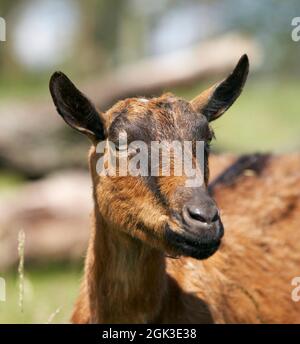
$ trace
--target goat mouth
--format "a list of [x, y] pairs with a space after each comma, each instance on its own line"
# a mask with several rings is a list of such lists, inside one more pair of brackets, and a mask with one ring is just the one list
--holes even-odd
[[209, 242], [202, 242], [198, 237], [188, 234], [184, 234], [176, 232], [169, 228], [167, 228], [165, 234], [166, 239], [173, 251], [175, 251], [177, 255], [188, 256], [199, 260], [203, 260], [208, 258], [214, 254], [217, 251], [221, 244], [221, 239], [217, 240], [213, 240]]

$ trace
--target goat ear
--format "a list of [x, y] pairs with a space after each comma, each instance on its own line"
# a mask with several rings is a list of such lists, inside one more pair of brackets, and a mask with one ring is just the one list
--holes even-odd
[[232, 73], [225, 79], [219, 83], [216, 84], [202, 93], [191, 101], [193, 108], [207, 117], [208, 121], [212, 121], [216, 119], [222, 115], [234, 102], [240, 94], [246, 81], [249, 69], [249, 61], [247, 56], [245, 53], [240, 59]]
[[49, 84], [50, 92], [58, 113], [59, 113], [68, 125], [77, 130], [85, 134], [94, 142], [104, 139], [104, 128], [98, 112], [94, 106], [75, 86], [66, 75], [61, 72], [55, 72], [52, 76]]

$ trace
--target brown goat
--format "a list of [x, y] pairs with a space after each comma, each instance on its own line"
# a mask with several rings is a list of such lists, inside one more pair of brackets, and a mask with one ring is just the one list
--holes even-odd
[[[217, 179], [212, 190], [221, 210], [222, 222], [217, 208], [207, 189], [208, 177], [208, 157], [209, 143], [213, 136], [209, 123], [224, 113], [240, 94], [248, 73], [248, 58], [244, 55], [228, 78], [202, 93], [190, 103], [169, 94], [158, 98], [146, 99], [135, 98], [121, 101], [104, 114], [100, 114], [85, 96], [79, 92], [67, 77], [60, 72], [53, 75], [50, 82], [50, 90], [58, 112], [70, 126], [86, 134], [93, 143], [88, 157], [93, 184], [94, 210], [92, 218], [93, 224], [85, 265], [85, 275], [80, 294], [72, 318], [72, 323], [223, 323], [300, 322], [300, 306], [291, 299], [291, 280], [300, 273], [299, 230], [300, 193], [299, 156], [295, 155], [267, 159], [261, 169], [254, 171], [253, 164], [239, 169], [238, 176], [232, 176], [232, 168], [228, 170], [232, 185], [225, 185], [226, 177]], [[99, 157], [96, 147], [99, 142], [105, 140], [117, 143], [118, 134], [126, 132], [130, 141], [141, 140], [145, 141], [200, 140], [205, 142], [205, 153], [204, 184], [199, 187], [186, 187], [187, 175], [177, 176], [100, 176], [96, 168]], [[212, 156], [210, 160], [213, 173], [229, 164], [227, 159]], [[228, 233], [220, 246], [223, 230], [222, 220]], [[109, 154], [108, 148], [103, 155]]]

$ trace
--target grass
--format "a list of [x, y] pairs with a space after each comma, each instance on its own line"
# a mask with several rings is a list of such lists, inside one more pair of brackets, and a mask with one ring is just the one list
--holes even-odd
[[21, 185], [24, 181], [24, 177], [23, 179], [22, 176], [16, 173], [9, 172], [7, 171], [1, 170], [0, 175], [0, 190], [1, 192], [6, 191], [10, 191], [16, 188]]
[[19, 100], [34, 99], [38, 99], [42, 96], [48, 96], [48, 89], [49, 75], [37, 75], [27, 76], [17, 74], [13, 77], [8, 78], [4, 75], [1, 76], [0, 83], [0, 92], [2, 99], [13, 100], [17, 99]]
[[27, 270], [25, 261], [24, 284], [23, 313], [19, 305], [19, 279], [17, 271], [1, 275], [6, 281], [6, 302], [0, 302], [0, 323], [47, 323], [52, 318], [51, 323], [68, 323], [72, 310], [73, 305], [77, 297], [82, 273], [80, 265], [55, 265], [40, 267], [32, 267]]
[[18, 268], [19, 280], [19, 307], [22, 313], [23, 313], [24, 309], [24, 303], [23, 305], [24, 295], [24, 258], [25, 238], [25, 234], [24, 230], [20, 230], [18, 236], [18, 246], [19, 264]]

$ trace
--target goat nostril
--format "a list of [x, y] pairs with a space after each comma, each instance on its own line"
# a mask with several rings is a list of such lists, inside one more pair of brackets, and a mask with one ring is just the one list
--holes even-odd
[[210, 208], [206, 211], [198, 206], [194, 206], [190, 205], [185, 208], [186, 213], [188, 217], [189, 218], [196, 221], [206, 224], [210, 224], [219, 220], [219, 212], [217, 208]]
[[195, 207], [188, 207], [187, 209], [190, 217], [195, 220], [199, 221], [203, 223], [207, 223], [208, 222], [206, 216], [201, 212], [199, 208]]
[[219, 220], [220, 216], [219, 217], [219, 212], [218, 209], [212, 219], [212, 222], [215, 222]]

